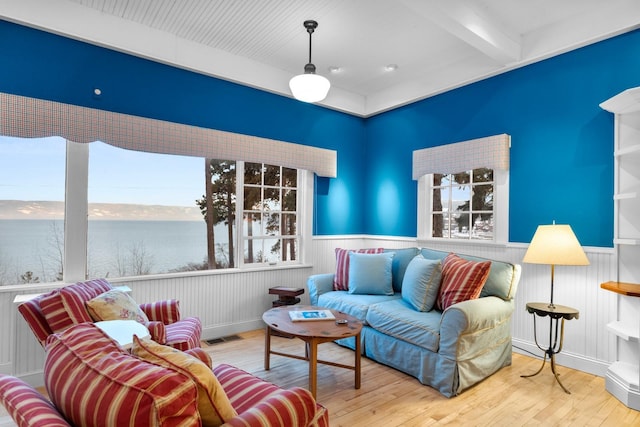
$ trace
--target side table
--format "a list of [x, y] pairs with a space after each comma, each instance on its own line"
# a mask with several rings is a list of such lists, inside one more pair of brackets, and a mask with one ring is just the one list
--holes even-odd
[[272, 301], [272, 307], [286, 306], [290, 305], [294, 305], [300, 302], [300, 298], [296, 297], [304, 293], [304, 288], [295, 288], [291, 287], [277, 286], [269, 289], [269, 294], [273, 294], [278, 295], [279, 299]]
[[[567, 394], [571, 394], [569, 390], [562, 384], [556, 371], [555, 362], [555, 355], [561, 352], [564, 338], [564, 320], [578, 319], [579, 315], [579, 310], [570, 307], [559, 305], [553, 305], [546, 303], [526, 303], [526, 310], [530, 313], [534, 315], [534, 339], [536, 344], [540, 350], [544, 351], [543, 362], [539, 370], [532, 374], [528, 375], [521, 375], [522, 379], [534, 376], [541, 372], [546, 362], [547, 355], [549, 356], [552, 372], [557, 382]], [[549, 336], [549, 346], [546, 350], [538, 343], [536, 325], [536, 316], [544, 317], [548, 315], [550, 319]], [[560, 325], [560, 335], [557, 334]]]

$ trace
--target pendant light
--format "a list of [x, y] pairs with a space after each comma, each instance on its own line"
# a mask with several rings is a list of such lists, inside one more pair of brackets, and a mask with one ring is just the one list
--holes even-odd
[[330, 83], [328, 79], [315, 73], [316, 69], [315, 65], [311, 62], [312, 38], [312, 34], [319, 24], [313, 20], [306, 20], [303, 24], [309, 35], [309, 59], [304, 68], [304, 74], [297, 75], [290, 80], [289, 85], [293, 96], [298, 100], [310, 103], [322, 101], [326, 97], [330, 87]]

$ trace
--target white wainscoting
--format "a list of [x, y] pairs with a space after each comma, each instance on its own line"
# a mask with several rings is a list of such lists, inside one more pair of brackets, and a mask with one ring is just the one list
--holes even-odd
[[[234, 270], [184, 275], [152, 276], [124, 280], [114, 279], [113, 284], [127, 284], [132, 290], [132, 296], [139, 302], [154, 301], [170, 298], [179, 299], [182, 316], [197, 316], [203, 321], [203, 339], [211, 339], [263, 327], [262, 314], [276, 297], [268, 294], [268, 288], [278, 285], [304, 287], [309, 274], [332, 272], [335, 268], [334, 248], [386, 247], [393, 248], [420, 246], [521, 263], [527, 245], [463, 245], [452, 243], [417, 243], [416, 239], [391, 237], [359, 236], [330, 236], [313, 238], [306, 266], [294, 268], [274, 268], [245, 271]], [[565, 322], [565, 346], [557, 360], [559, 364], [603, 376], [608, 365], [615, 360], [615, 339], [606, 331], [605, 324], [617, 318], [617, 307], [615, 294], [600, 289], [599, 283], [615, 278], [615, 257], [613, 250], [600, 248], [585, 248], [592, 265], [585, 267], [556, 267], [554, 302], [580, 309], [580, 319]], [[21, 287], [0, 287], [0, 366], [0, 372], [17, 375], [34, 385], [42, 385], [42, 371], [44, 352], [13, 304], [14, 297], [19, 294], [42, 293], [61, 284]], [[513, 341], [515, 351], [529, 350], [541, 355], [534, 343], [532, 316], [525, 311], [526, 302], [545, 302], [549, 300], [550, 284], [550, 266], [524, 264], [520, 283], [516, 296], [516, 309], [513, 319]], [[545, 318], [539, 325], [541, 331], [547, 331], [548, 322]], [[308, 303], [308, 293], [304, 292], [302, 303]], [[548, 333], [542, 333], [539, 338], [544, 341]]]

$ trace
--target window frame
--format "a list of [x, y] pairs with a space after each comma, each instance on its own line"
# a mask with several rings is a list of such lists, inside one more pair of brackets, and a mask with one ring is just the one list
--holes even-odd
[[444, 242], [460, 244], [506, 244], [508, 241], [509, 219], [509, 171], [497, 168], [493, 168], [494, 179], [493, 183], [494, 187], [494, 205], [493, 209], [494, 221], [494, 234], [493, 239], [463, 239], [444, 237], [432, 237], [433, 217], [432, 213], [433, 199], [433, 174], [426, 174], [418, 178], [418, 190], [417, 204], [418, 208], [417, 217], [418, 225], [417, 223], [418, 241], [433, 242]]

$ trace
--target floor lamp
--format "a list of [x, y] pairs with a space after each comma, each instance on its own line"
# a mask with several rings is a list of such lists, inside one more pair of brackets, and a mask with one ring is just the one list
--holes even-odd
[[[566, 393], [571, 393], [561, 382], [555, 367], [555, 355], [561, 352], [564, 338], [564, 321], [578, 318], [579, 314], [578, 310], [566, 306], [554, 305], [553, 295], [554, 289], [554, 271], [556, 265], [570, 265], [575, 266], [588, 265], [589, 261], [575, 235], [569, 225], [542, 225], [538, 227], [523, 259], [524, 263], [546, 264], [551, 266], [551, 284], [550, 303], [526, 303], [526, 310], [534, 316], [534, 339], [538, 348], [545, 352], [542, 364], [538, 371], [529, 375], [520, 375], [525, 378], [534, 376], [541, 372], [549, 355], [552, 373], [558, 383]], [[549, 316], [550, 320], [549, 335], [549, 345], [546, 349], [537, 342], [536, 316], [544, 317]], [[560, 325], [560, 334], [557, 333]]]

